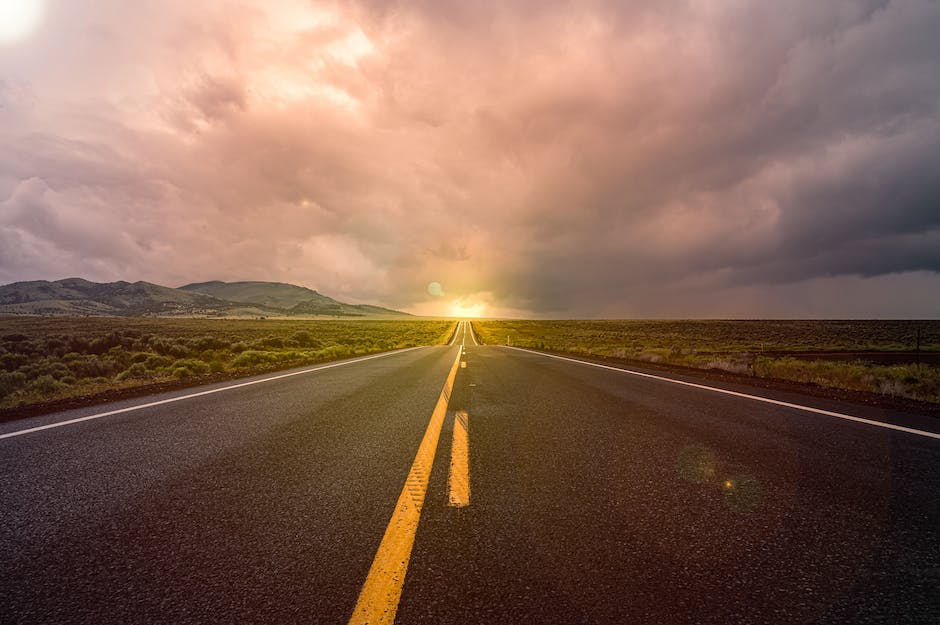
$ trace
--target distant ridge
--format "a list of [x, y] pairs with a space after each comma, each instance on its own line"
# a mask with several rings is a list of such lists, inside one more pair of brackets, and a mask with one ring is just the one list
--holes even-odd
[[393, 317], [411, 316], [406, 313], [376, 306], [345, 304], [304, 287], [276, 282], [238, 282], [228, 283], [217, 281], [186, 285], [180, 288], [172, 288], [142, 281], [131, 283], [123, 281], [99, 284], [78, 277], [54, 281], [34, 281], [18, 282], [0, 286], [0, 314], [92, 315], [97, 316], [282, 316]]
[[343, 303], [305, 287], [279, 282], [249, 281], [233, 282], [210, 281], [185, 285], [179, 288], [188, 292], [201, 293], [232, 302], [250, 303], [284, 310], [293, 315], [364, 316], [410, 316], [408, 313], [371, 305], [358, 305]]
[[230, 301], [250, 303], [287, 309], [306, 301], [315, 300], [327, 303], [340, 303], [330, 298], [322, 295], [314, 290], [290, 284], [278, 282], [249, 281], [235, 282], [211, 281], [207, 282], [188, 284], [178, 288], [185, 291], [202, 293]]

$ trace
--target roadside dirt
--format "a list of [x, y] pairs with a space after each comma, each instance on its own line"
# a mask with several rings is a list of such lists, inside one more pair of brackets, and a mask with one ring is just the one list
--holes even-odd
[[[767, 351], [754, 353], [755, 356], [763, 356], [777, 358], [789, 357], [802, 360], [819, 360], [849, 362], [854, 361], [863, 361], [868, 363], [886, 365], [921, 363], [940, 367], [940, 352], [928, 351], [923, 351], [919, 353], [912, 351], [861, 351], [857, 352], [835, 351]], [[710, 352], [704, 351], [699, 353], [704, 355], [725, 356], [734, 355], [736, 352]]]

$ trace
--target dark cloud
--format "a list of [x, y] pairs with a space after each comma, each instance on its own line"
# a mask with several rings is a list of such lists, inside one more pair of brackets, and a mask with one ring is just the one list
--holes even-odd
[[439, 281], [449, 295], [497, 313], [580, 316], [735, 314], [850, 315], [888, 291], [893, 302], [871, 314], [939, 314], [940, 287], [925, 297], [924, 285], [940, 286], [940, 4], [927, 0], [758, 3], [487, 1], [308, 2], [301, 0], [174, 6], [143, 0], [138, 3], [105, 2], [93, 10], [62, 5], [36, 39], [0, 60], [0, 281], [81, 274], [93, 279], [142, 278], [171, 284], [208, 279], [273, 279], [303, 283], [333, 295], [432, 312], [440, 304], [425, 293], [428, 282]]

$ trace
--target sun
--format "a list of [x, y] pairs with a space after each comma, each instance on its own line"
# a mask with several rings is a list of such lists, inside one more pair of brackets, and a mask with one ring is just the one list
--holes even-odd
[[480, 318], [484, 316], [486, 309], [486, 305], [481, 303], [469, 304], [461, 300], [455, 300], [451, 303], [448, 315], [452, 317], [471, 318]]
[[34, 31], [40, 20], [44, 9], [45, 0], [0, 0], [0, 45], [16, 43], [27, 37]]

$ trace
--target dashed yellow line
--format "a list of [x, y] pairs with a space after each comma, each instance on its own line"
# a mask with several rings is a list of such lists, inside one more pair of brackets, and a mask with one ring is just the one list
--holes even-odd
[[407, 570], [441, 430], [460, 360], [461, 350], [457, 350], [457, 355], [446, 380], [406, 481], [362, 589], [350, 620], [350, 625], [361, 625], [390, 624], [394, 622]]
[[448, 498], [450, 507], [464, 507], [470, 504], [470, 491], [468, 457], [469, 453], [468, 426], [468, 414], [464, 409], [456, 412], [453, 433], [451, 460], [448, 487], [449, 493]]

